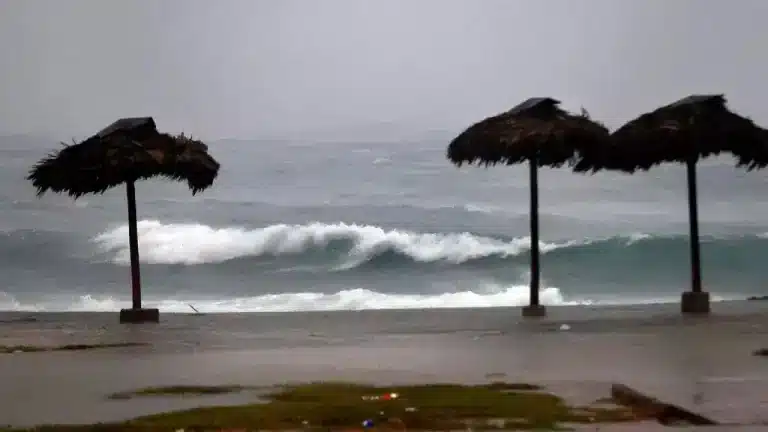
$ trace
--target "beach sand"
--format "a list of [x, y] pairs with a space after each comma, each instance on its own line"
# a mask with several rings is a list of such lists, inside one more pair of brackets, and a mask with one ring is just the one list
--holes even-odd
[[[160, 325], [120, 326], [116, 314], [0, 314], [0, 345], [60, 345], [74, 343], [130, 342], [151, 344], [147, 346], [66, 352], [0, 354], [0, 424], [88, 423], [126, 419], [145, 414], [204, 405], [242, 403], [256, 400], [256, 393], [199, 397], [107, 400], [108, 394], [150, 386], [189, 384], [210, 385], [238, 384], [255, 386], [323, 380], [349, 380], [384, 384], [428, 382], [478, 383], [493, 380], [540, 383], [571, 401], [582, 404], [608, 395], [611, 382], [619, 382], [729, 424], [750, 425], [751, 430], [768, 424], [768, 359], [751, 355], [755, 349], [768, 346], [768, 314], [761, 309], [765, 303], [717, 303], [713, 316], [700, 318], [681, 318], [676, 305], [599, 308], [574, 307], [550, 308], [547, 319], [524, 322], [518, 309], [428, 310], [222, 315], [163, 315]], [[36, 322], [7, 322], [32, 315]], [[622, 426], [623, 430], [646, 430]]]

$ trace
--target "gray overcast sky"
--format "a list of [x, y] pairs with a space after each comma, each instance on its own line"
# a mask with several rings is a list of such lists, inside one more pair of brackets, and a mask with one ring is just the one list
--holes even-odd
[[505, 109], [530, 96], [549, 95], [559, 98], [569, 110], [584, 105], [593, 115], [613, 126], [655, 106], [695, 92], [725, 92], [732, 108], [768, 126], [764, 81], [768, 73], [765, 45], [768, 40], [768, 0], [759, 0], [249, 0], [0, 0], [0, 133], [52, 134], [63, 139], [89, 134], [120, 116], [153, 114], [162, 130], [184, 130], [208, 138], [232, 137], [247, 138], [312, 131], [357, 128], [376, 123], [391, 123], [400, 128], [457, 130], [482, 117]]

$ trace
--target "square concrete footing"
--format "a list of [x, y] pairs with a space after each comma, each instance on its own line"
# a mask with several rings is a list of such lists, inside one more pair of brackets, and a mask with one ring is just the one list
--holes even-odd
[[710, 313], [710, 296], [708, 292], [698, 292], [688, 291], [682, 293], [681, 302], [681, 312], [684, 314], [694, 314], [705, 315]]
[[143, 323], [159, 323], [159, 310], [155, 308], [140, 308], [136, 309], [132, 308], [130, 309], [121, 309], [119, 319], [121, 323], [128, 323], [132, 324]]
[[528, 318], [537, 318], [546, 316], [546, 310], [545, 306], [541, 305], [529, 305], [522, 308], [522, 316]]

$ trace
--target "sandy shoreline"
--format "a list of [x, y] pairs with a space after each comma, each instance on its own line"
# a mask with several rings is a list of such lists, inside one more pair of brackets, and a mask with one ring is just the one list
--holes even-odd
[[[768, 343], [768, 314], [754, 312], [717, 316], [695, 321], [681, 321], [673, 311], [661, 312], [650, 318], [610, 318], [611, 313], [584, 319], [569, 319], [569, 330], [559, 330], [563, 318], [555, 316], [534, 324], [519, 322], [513, 310], [505, 322], [492, 313], [482, 322], [480, 312], [447, 312], [425, 318], [412, 311], [412, 325], [390, 324], [404, 331], [372, 332], [363, 325], [356, 331], [348, 325], [382, 318], [383, 312], [362, 312], [334, 318], [317, 318], [329, 322], [303, 330], [286, 328], [282, 340], [269, 326], [254, 326], [254, 318], [216, 317], [168, 317], [160, 326], [127, 328], [109, 324], [115, 315], [105, 317], [106, 328], [94, 321], [75, 329], [69, 321], [48, 321], [0, 326], [0, 344], [44, 342], [48, 344], [97, 341], [150, 342], [152, 346], [73, 352], [20, 353], [0, 355], [0, 424], [29, 425], [44, 423], [87, 423], [125, 419], [144, 414], [203, 405], [249, 402], [254, 394], [120, 401], [106, 400], [108, 394], [149, 386], [187, 384], [219, 385], [226, 384], [263, 385], [320, 380], [344, 380], [380, 383], [453, 382], [466, 383], [487, 382], [489, 373], [511, 381], [543, 383], [564, 396], [577, 401], [605, 396], [611, 382], [621, 382], [730, 423], [768, 424], [768, 361], [751, 355], [753, 350]], [[440, 331], [435, 316], [452, 320]], [[409, 316], [395, 313], [393, 320]]]

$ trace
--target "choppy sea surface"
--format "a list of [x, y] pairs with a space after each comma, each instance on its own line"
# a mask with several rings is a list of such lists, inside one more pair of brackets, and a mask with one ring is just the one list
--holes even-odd
[[[190, 312], [190, 304], [202, 312], [244, 312], [518, 306], [526, 303], [528, 274], [528, 180], [526, 167], [453, 167], [444, 156], [449, 135], [388, 142], [211, 141], [210, 150], [223, 166], [212, 189], [193, 197], [184, 185], [158, 180], [137, 184], [140, 244], [145, 303], [167, 312]], [[566, 169], [540, 172], [543, 302], [550, 305], [606, 304], [619, 305], [675, 302], [690, 283], [685, 172], [682, 166], [666, 165], [633, 176], [607, 173], [579, 176]], [[75, 201], [65, 196], [37, 196], [24, 177], [31, 164], [57, 146], [55, 141], [16, 136], [0, 138], [0, 264], [4, 281], [0, 287], [0, 311], [110, 311], [130, 304], [125, 189], [119, 188]], [[704, 286], [717, 299], [736, 299], [768, 293], [768, 182], [764, 173], [739, 171], [727, 157], [703, 161], [698, 169]]]

